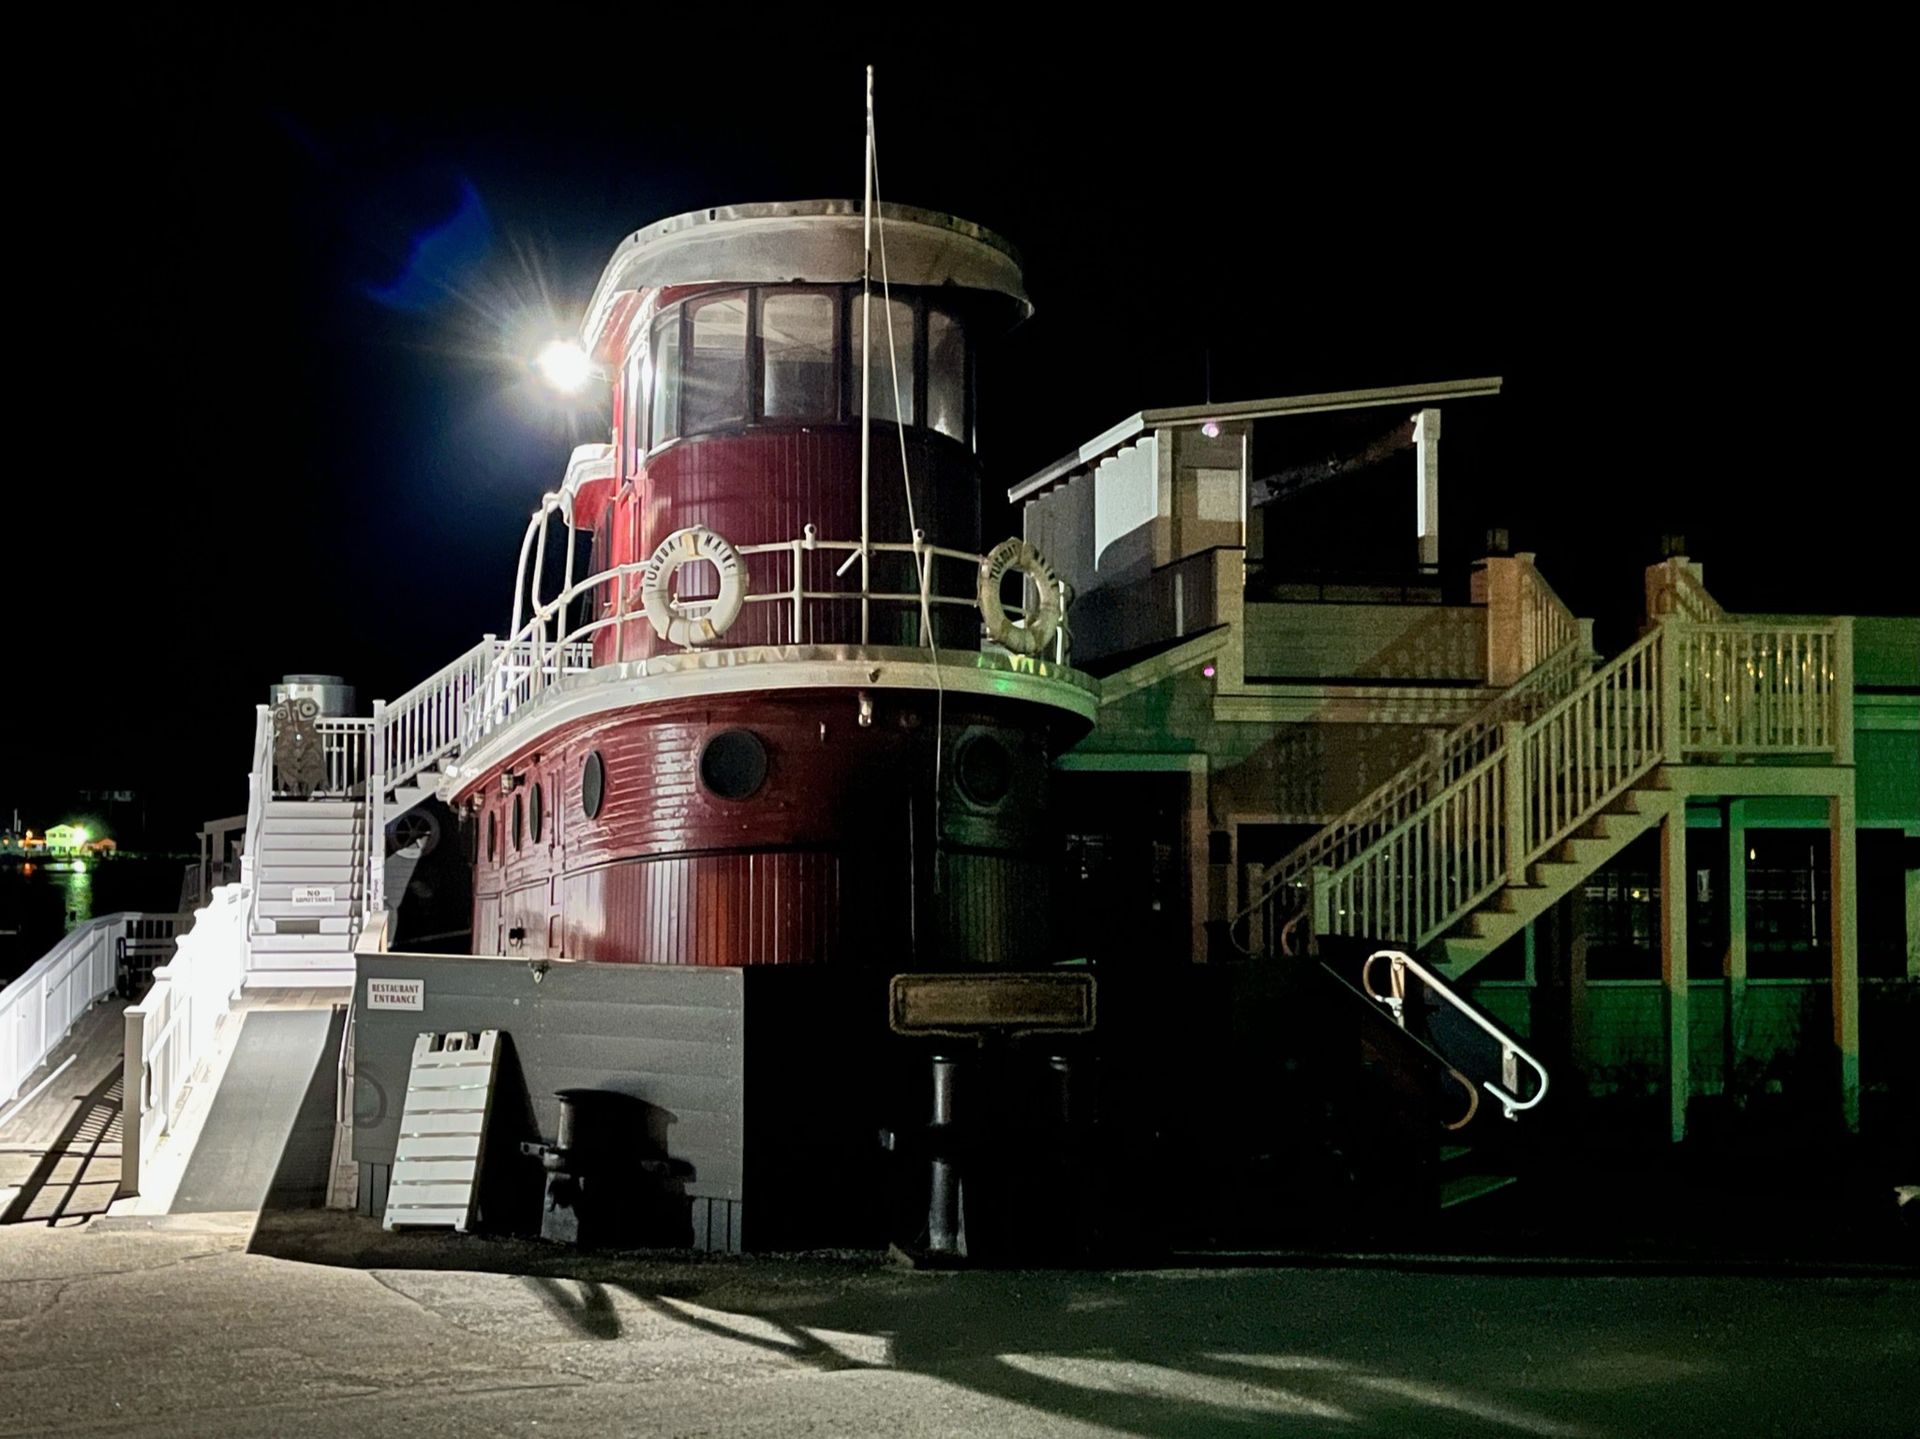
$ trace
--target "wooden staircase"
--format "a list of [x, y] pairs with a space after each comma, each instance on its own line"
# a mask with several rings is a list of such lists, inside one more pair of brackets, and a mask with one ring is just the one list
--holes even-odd
[[1639, 640], [1590, 675], [1570, 672], [1562, 655], [1552, 657], [1262, 876], [1251, 901], [1233, 923], [1249, 953], [1307, 953], [1326, 937], [1361, 938], [1426, 956], [1451, 979], [1466, 973], [1649, 828], [1683, 815], [1684, 795], [1672, 780], [1687, 765], [1844, 764], [1851, 761], [1851, 661], [1847, 621], [1787, 624], [1725, 616], [1683, 559], [1652, 568], [1648, 575], [1649, 627]]
[[1438, 940], [1435, 947], [1449, 977], [1459, 977], [1497, 950], [1640, 836], [1657, 827], [1681, 800], [1669, 787], [1664, 770], [1653, 770], [1553, 849], [1548, 857], [1529, 865], [1524, 883], [1507, 883]]

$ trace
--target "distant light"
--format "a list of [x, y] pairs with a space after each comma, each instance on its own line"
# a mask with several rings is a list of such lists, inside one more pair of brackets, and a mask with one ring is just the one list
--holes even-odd
[[1209, 438], [1217, 438], [1221, 432], [1219, 423], [1210, 419], [1201, 426], [1202, 434]]
[[535, 357], [535, 364], [548, 384], [563, 393], [571, 394], [579, 392], [594, 378], [594, 366], [585, 351], [574, 341], [556, 339], [546, 344]]
[[1209, 663], [1203, 667], [1203, 676], [1210, 679], [1214, 677], [1216, 673], [1216, 665]]

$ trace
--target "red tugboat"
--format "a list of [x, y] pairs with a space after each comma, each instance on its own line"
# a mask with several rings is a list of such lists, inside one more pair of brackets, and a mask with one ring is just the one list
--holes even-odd
[[449, 798], [474, 821], [474, 949], [545, 960], [708, 966], [884, 965], [889, 971], [1050, 961], [1046, 785], [1051, 759], [1087, 731], [1097, 703], [1097, 685], [1067, 666], [1066, 588], [1023, 540], [982, 549], [973, 377], [975, 345], [1028, 314], [1018, 257], [997, 235], [949, 216], [901, 207], [828, 201], [711, 208], [656, 223], [623, 242], [602, 277], [582, 327], [582, 345], [614, 385], [611, 443], [577, 450], [562, 487], [546, 496], [523, 545], [514, 633], [489, 681], [502, 723], [461, 757]]

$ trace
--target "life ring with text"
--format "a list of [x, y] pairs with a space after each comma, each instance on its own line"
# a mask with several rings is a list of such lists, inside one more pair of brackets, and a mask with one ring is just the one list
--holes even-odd
[[[722, 637], [740, 615], [748, 594], [748, 574], [742, 556], [723, 536], [701, 525], [672, 532], [655, 550], [641, 572], [641, 597], [645, 615], [659, 638], [686, 648], [711, 643]], [[694, 561], [709, 561], [719, 574], [719, 591], [714, 599], [688, 602], [705, 606], [704, 612], [694, 616], [675, 612], [671, 579], [681, 566]]]
[[[1058, 577], [1040, 554], [1025, 539], [1011, 538], [1000, 543], [980, 563], [977, 597], [985, 631], [993, 642], [1014, 653], [1028, 656], [1041, 655], [1054, 639], [1064, 614]], [[1010, 572], [1022, 573], [1031, 583], [1038, 599], [1018, 623], [1008, 616], [1001, 592], [1003, 579]]]

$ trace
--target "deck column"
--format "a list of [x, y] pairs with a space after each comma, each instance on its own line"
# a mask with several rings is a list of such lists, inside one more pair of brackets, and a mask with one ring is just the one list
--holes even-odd
[[1416, 510], [1419, 563], [1424, 569], [1436, 569], [1440, 562], [1440, 519], [1439, 443], [1441, 428], [1441, 412], [1435, 407], [1416, 412], [1413, 428], [1417, 470]]
[[[1905, 966], [1907, 979], [1920, 982], [1920, 869], [1910, 869], [1905, 872]], [[1920, 828], [1908, 827], [1905, 832], [1910, 845], [1920, 841]]]
[[1829, 800], [1830, 907], [1829, 912], [1832, 998], [1835, 1048], [1837, 1053], [1842, 1119], [1848, 1131], [1858, 1133], [1860, 1118], [1860, 1065], [1855, 800], [1851, 782]]
[[1662, 976], [1666, 1032], [1667, 1068], [1671, 1141], [1677, 1143], [1685, 1138], [1690, 1085], [1687, 970], [1687, 881], [1684, 803], [1676, 799], [1660, 826], [1661, 873], [1660, 906]]
[[1727, 936], [1722, 962], [1725, 995], [1723, 1093], [1730, 1098], [1745, 1101], [1738, 1082], [1745, 1033], [1748, 968], [1747, 929], [1747, 837], [1745, 800], [1734, 798], [1724, 800], [1722, 813], [1727, 869], [1726, 894]]

